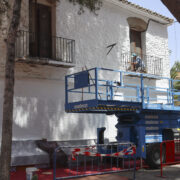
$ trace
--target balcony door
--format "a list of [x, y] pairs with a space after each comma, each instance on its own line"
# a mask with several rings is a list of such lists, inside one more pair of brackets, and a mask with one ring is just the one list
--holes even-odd
[[39, 4], [38, 7], [38, 24], [37, 33], [39, 40], [39, 56], [42, 57], [50, 58], [51, 56], [51, 7]]
[[32, 56], [44, 58], [51, 58], [52, 50], [51, 28], [51, 7], [49, 6], [44, 5], [36, 3], [32, 3], [30, 8], [30, 35], [31, 33], [30, 40], [30, 55]]
[[130, 43], [131, 47], [130, 45], [131, 49], [131, 53], [135, 53], [139, 56], [141, 57], [142, 56], [142, 52], [141, 37], [141, 32], [136, 31], [131, 29], [130, 32]]

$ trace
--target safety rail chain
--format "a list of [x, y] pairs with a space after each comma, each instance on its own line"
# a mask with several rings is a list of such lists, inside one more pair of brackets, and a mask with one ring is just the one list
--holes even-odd
[[[114, 173], [125, 171], [133, 171], [133, 179], [135, 180], [136, 162], [136, 147], [134, 144], [130, 143], [114, 143], [110, 144], [106, 144], [88, 145], [64, 146], [59, 146], [59, 147], [55, 149], [54, 153], [53, 174], [53, 180], [66, 179], [96, 175], [98, 175]], [[57, 159], [57, 153], [62, 150], [67, 154], [68, 158], [68, 167], [67, 167], [65, 172], [59, 177], [57, 177], [57, 169], [56, 165]]]
[[[115, 101], [121, 101], [141, 103], [144, 109], [159, 109], [176, 110], [180, 110], [180, 106], [178, 106], [179, 101], [180, 93], [175, 87], [180, 83], [180, 80], [176, 80], [164, 77], [161, 77], [147, 74], [131, 72], [127, 72], [118, 70], [114, 70], [105, 68], [93, 68], [88, 70], [66, 76], [65, 80], [66, 86], [65, 85], [66, 101], [66, 105], [70, 103], [87, 101], [90, 100], [102, 100], [109, 101], [107, 100]], [[158, 80], [163, 80], [163, 87], [158, 86], [154, 86], [147, 84], [147, 78]], [[128, 77], [133, 77], [138, 78], [132, 82], [127, 80]], [[77, 93], [82, 94], [79, 96], [77, 96]], [[68, 105], [65, 109], [68, 110]], [[72, 94], [71, 98], [68, 97]], [[74, 93], [74, 98], [72, 97]]]
[[180, 140], [178, 139], [174, 140], [163, 141], [160, 145], [160, 162], [161, 172], [160, 177], [164, 177], [163, 174], [163, 167], [168, 166], [166, 165], [180, 164]]

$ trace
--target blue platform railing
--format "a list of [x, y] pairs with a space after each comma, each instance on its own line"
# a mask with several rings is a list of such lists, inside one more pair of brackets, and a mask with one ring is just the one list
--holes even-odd
[[66, 105], [71, 103], [86, 102], [89, 100], [115, 101], [119, 101], [135, 103], [140, 103], [143, 109], [152, 109], [175, 110], [180, 110], [180, 106], [178, 106], [179, 99], [180, 95], [180, 91], [174, 88], [174, 84], [180, 82], [179, 80], [175, 80], [168, 78], [145, 74], [141, 73], [129, 72], [104, 68], [94, 68], [83, 71], [73, 74], [65, 76], [65, 91], [66, 99], [65, 101]]

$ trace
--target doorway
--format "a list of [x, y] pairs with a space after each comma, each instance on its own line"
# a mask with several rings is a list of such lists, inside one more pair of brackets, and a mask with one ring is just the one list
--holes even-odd
[[52, 54], [52, 36], [51, 29], [52, 25], [51, 18], [51, 8], [52, 7], [30, 1], [30, 6], [29, 21], [30, 19], [29, 25], [30, 33], [29, 31], [30, 43], [29, 41], [30, 49], [30, 56], [36, 57], [47, 58], [51, 58]]
[[130, 43], [131, 53], [135, 53], [139, 56], [141, 57], [142, 56], [142, 52], [141, 37], [141, 32], [140, 32], [130, 29]]

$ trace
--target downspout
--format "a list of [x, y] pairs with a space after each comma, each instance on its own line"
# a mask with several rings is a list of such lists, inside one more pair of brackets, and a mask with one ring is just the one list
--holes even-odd
[[158, 23], [162, 25], [169, 25], [171, 23], [162, 23], [158, 21], [151, 19], [149, 19], [147, 25], [146, 29], [143, 31], [140, 32], [146, 32], [149, 26], [151, 20], [152, 21], [156, 23]]

